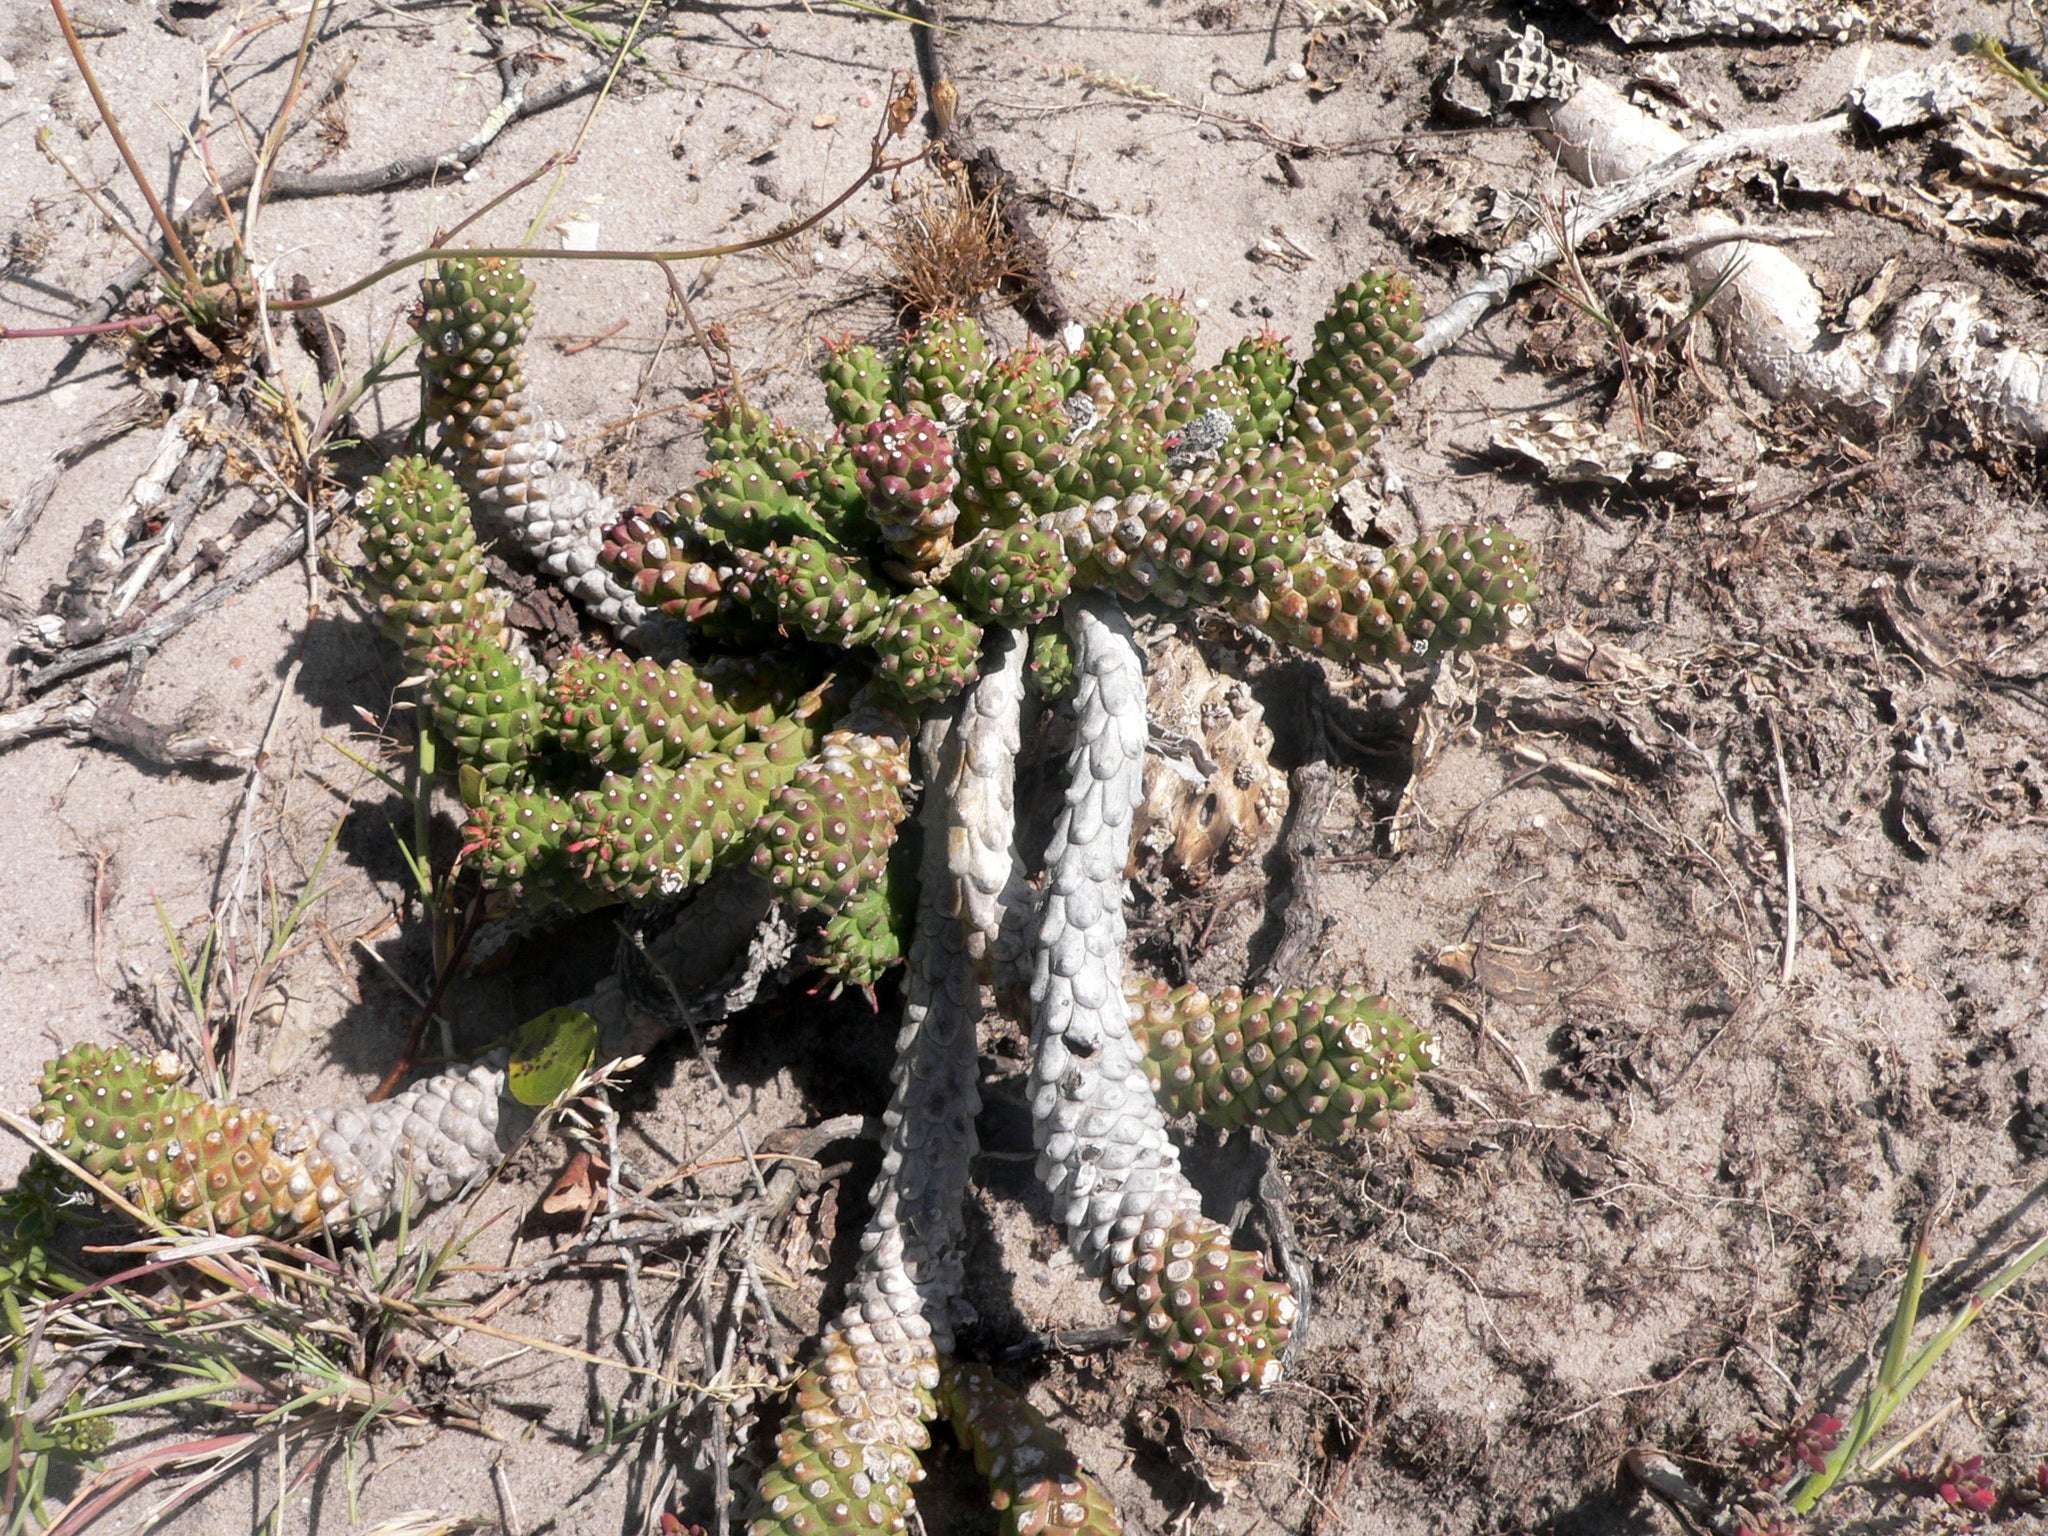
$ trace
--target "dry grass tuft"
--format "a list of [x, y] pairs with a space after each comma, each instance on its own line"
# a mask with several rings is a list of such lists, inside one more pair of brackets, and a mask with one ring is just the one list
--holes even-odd
[[878, 242], [884, 263], [883, 287], [895, 298], [905, 318], [916, 318], [969, 308], [1021, 271], [997, 197], [977, 198], [961, 169], [947, 175], [922, 179], [900, 198]]

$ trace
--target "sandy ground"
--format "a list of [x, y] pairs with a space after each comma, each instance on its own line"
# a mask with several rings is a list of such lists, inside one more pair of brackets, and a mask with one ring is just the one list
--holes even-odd
[[[1342, 786], [1328, 823], [1321, 977], [1374, 983], [1438, 1032], [1444, 1060], [1417, 1109], [1384, 1134], [1279, 1153], [1319, 1300], [1289, 1386], [1263, 1400], [1204, 1404], [1125, 1350], [1040, 1357], [1014, 1370], [1112, 1488], [1133, 1530], [1299, 1533], [1670, 1530], [1674, 1521], [1616, 1471], [1630, 1446], [1662, 1446], [1714, 1493], [1745, 1479], [1743, 1440], [1851, 1400], [1920, 1223], [1929, 1222], [1945, 1310], [2037, 1227], [2041, 1175], [2008, 1128], [2048, 1087], [2048, 724], [2036, 679], [2048, 668], [2048, 520], [2032, 460], [1913, 414], [1861, 442], [1756, 396], [1699, 335], [1653, 362], [1655, 432], [1734, 492], [1557, 490], [1485, 455], [1489, 422], [1552, 405], [1618, 426], [1633, 419], [1614, 350], [1553, 297], [1505, 311], [1420, 376], [1381, 451], [1390, 518], [1503, 521], [1544, 551], [1539, 637], [1527, 652], [1453, 667], [1426, 709], [1389, 710], [1359, 682], [1217, 638], [1210, 659], [1250, 677], [1296, 764], [1298, 698], [1326, 674]], [[1258, 324], [1305, 337], [1334, 285], [1368, 266], [1411, 271], [1433, 309], [1471, 277], [1478, 253], [1418, 187], [1509, 189], [1540, 205], [1566, 185], [1519, 123], [1459, 128], [1432, 108], [1434, 83], [1465, 45], [1534, 19], [1616, 84], [1649, 61], [1671, 73], [1687, 131], [1820, 116], [1858, 79], [1939, 56], [1971, 30], [2039, 43], [2025, 10], [1939, 4], [1932, 48], [1888, 40], [1627, 51], [1563, 8], [1326, 6], [1024, 1], [956, 6], [948, 47], [966, 121], [1034, 197], [1057, 286], [1084, 317], [1154, 288], [1184, 293], [1203, 318], [1202, 362]], [[325, 894], [244, 1059], [243, 1088], [296, 1103], [363, 1092], [391, 1063], [430, 962], [390, 827], [399, 803], [340, 753], [390, 708], [401, 673], [334, 565], [275, 574], [152, 656], [135, 707], [156, 720], [198, 705], [216, 736], [272, 749], [253, 801], [247, 769], [181, 773], [51, 735], [0, 752], [0, 1105], [26, 1109], [40, 1060], [76, 1039], [154, 1041], [169, 926], [190, 941], [236, 873], [295, 892], [341, 820]], [[906, 25], [824, 1], [656, 9], [542, 222], [595, 221], [608, 248], [677, 247], [761, 233], [854, 180], [892, 82], [916, 71]], [[595, 1450], [627, 1377], [474, 1335], [457, 1344], [425, 1424], [379, 1433], [291, 1499], [284, 1526], [338, 1532], [417, 1508], [561, 1533], [629, 1529], [632, 1467], [674, 1456], [678, 1513], [711, 1519], [707, 1413]], [[0, 18], [1, 322], [63, 325], [132, 254], [52, 161], [67, 159], [117, 219], [147, 219], [46, 12], [24, 0]], [[615, 492], [656, 500], [702, 461], [689, 407], [709, 378], [650, 266], [536, 263], [542, 314], [529, 374]], [[264, 125], [285, 91], [302, 12], [102, 1], [77, 9], [87, 48], [143, 162], [181, 210], [205, 191], [192, 131], [223, 167], [247, 162], [233, 107]], [[620, 1146], [643, 1171], [733, 1154], [715, 1063], [756, 1136], [884, 1102], [890, 1018], [795, 1001], [649, 1067]], [[464, 7], [346, 1], [317, 30], [309, 81], [352, 61], [344, 93], [283, 151], [287, 171], [350, 171], [466, 139], [500, 95], [484, 31]], [[824, 421], [809, 371], [818, 335], [888, 329], [873, 249], [897, 188], [876, 184], [787, 249], [678, 269], [765, 399], [803, 425]], [[992, 1025], [971, 1284], [991, 1357], [1034, 1330], [1100, 1328], [1105, 1312], [1060, 1251], [1028, 1172], [1018, 1042]], [[273, 203], [258, 223], [257, 261], [324, 291], [480, 208], [576, 139], [588, 97], [509, 127], [469, 173], [410, 190]], [[2048, 1450], [2048, 1293], [2016, 1290], [1925, 1384], [1898, 1428], [1950, 1406], [1901, 1465], [1982, 1454], [2000, 1481], [2028, 1480]], [[0, 346], [0, 514], [71, 435], [139, 388], [175, 394], [176, 377], [135, 378], [114, 345], [13, 339]], [[1897, 255], [1896, 294], [1938, 277], [1981, 288], [2001, 322], [2041, 344], [2040, 264], [1976, 260], [1879, 214], [1807, 203], [1782, 214], [1829, 230], [1799, 250], [1837, 314]], [[1137, 950], [1172, 978], [1231, 984], [1270, 948], [1268, 867], [1257, 861], [1192, 890], [1148, 880], [1137, 893]], [[774, 1242], [782, 1337], [748, 1337], [736, 1379], [766, 1380], [838, 1295], [873, 1158], [860, 1149]], [[89, 521], [112, 517], [157, 446], [145, 427], [72, 467], [0, 581], [25, 618], [63, 584]], [[612, 964], [601, 921], [457, 982], [445, 1009], [470, 1044], [591, 987]], [[619, 1360], [624, 1281], [614, 1272], [534, 1286], [497, 1325]], [[465, 1221], [498, 1216], [470, 1257], [516, 1268], [562, 1239], [512, 1232], [561, 1165], [538, 1148]], [[1816, 142], [1799, 169], [1914, 193], [1929, 156], [1915, 140]], [[686, 1378], [708, 1374], [688, 1284], [705, 1255], [685, 1244], [645, 1277]], [[400, 276], [335, 307], [353, 365], [402, 329], [416, 289]], [[500, 34], [548, 83], [597, 58], [573, 29], [517, 6]], [[178, 1517], [192, 1531], [257, 1528], [278, 1492], [274, 1464]], [[254, 455], [240, 455], [187, 547], [282, 499]], [[991, 1530], [951, 1449], [934, 1459], [927, 1529]], [[1943, 672], [1902, 642], [1871, 587], [1890, 576], [1959, 659]], [[1778, 184], [1761, 164], [1714, 177], [1703, 198], [1769, 220]], [[1940, 1509], [1894, 1486], [1846, 1495], [1835, 1517], [1860, 1527]], [[736, 1485], [750, 1488], [779, 1403], [740, 1393]], [[404, 379], [364, 401], [361, 432], [388, 450], [417, 408]], [[1622, 305], [1684, 285], [1654, 262], [1600, 275]], [[549, 176], [466, 232], [518, 241]], [[1802, 910], [1786, 967], [1787, 836]], [[312, 364], [281, 340], [285, 377], [306, 391]], [[1604, 248], [1659, 238], [1661, 209]], [[993, 301], [990, 328], [1018, 343], [1024, 323]], [[738, 1187], [728, 1166], [698, 1176], [707, 1199]], [[1567, 628], [1608, 651], [1577, 667]]]

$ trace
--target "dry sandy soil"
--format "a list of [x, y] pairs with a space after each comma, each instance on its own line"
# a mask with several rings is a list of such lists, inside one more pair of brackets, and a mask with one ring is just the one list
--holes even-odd
[[[2043, 1164], [2014, 1129], [2048, 1089], [2048, 521], [2034, 459], [1916, 404], [1879, 436], [1847, 434], [1765, 399], [1720, 361], [1704, 324], [1667, 335], [1683, 276], [1655, 260], [1590, 274], [1632, 339], [1629, 377], [1610, 335], [1551, 294], [1525, 295], [1421, 373], [1379, 455], [1387, 525], [1497, 519], [1537, 544], [1545, 562], [1535, 642], [1450, 669], [1423, 706], [1215, 634], [1210, 659], [1250, 678], [1296, 767], [1307, 698], [1327, 717], [1339, 792], [1323, 828], [1321, 978], [1368, 980], [1437, 1032], [1443, 1061], [1413, 1112], [1350, 1145], [1278, 1149], [1317, 1303], [1287, 1386], [1265, 1398], [1208, 1404], [1123, 1347], [1031, 1351], [1034, 1335], [1102, 1327], [1105, 1311], [1062, 1253], [1030, 1176], [1019, 1041], [991, 1022], [969, 1341], [1065, 1426], [1139, 1532], [1669, 1531], [1676, 1522], [1618, 1470], [1631, 1446], [1661, 1446], [1714, 1495], [1748, 1478], [1743, 1440], [1853, 1401], [1924, 1222], [1944, 1312], [2038, 1227]], [[982, 0], [954, 7], [947, 47], [965, 121], [1015, 176], [1049, 245], [1051, 278], [1082, 317], [1154, 288], [1184, 293], [1204, 317], [1201, 361], [1260, 323], [1304, 337], [1336, 283], [1369, 266], [1410, 271], [1435, 309], [1505, 236], [1470, 206], [1525, 228], [1568, 184], [1519, 120], [1450, 121], [1432, 95], [1450, 59], [1531, 20], [1616, 85], [1651, 66], [1671, 81], [1652, 101], [1686, 132], [1821, 116], [1860, 78], [1950, 55], [1965, 32], [2043, 42], [2026, 8], [1938, 4], [1930, 37], [1630, 50], [1567, 6], [1311, 7], [1254, 0]], [[151, 720], [202, 707], [210, 733], [271, 750], [253, 800], [248, 769], [174, 771], [56, 733], [0, 752], [0, 1106], [26, 1109], [40, 1060], [75, 1039], [155, 1043], [172, 1028], [164, 924], [191, 940], [237, 876], [296, 892], [340, 820], [323, 896], [243, 1052], [241, 1088], [286, 1103], [363, 1093], [394, 1061], [431, 959], [393, 835], [400, 802], [353, 765], [402, 678], [347, 585], [345, 536], [319, 571], [289, 564], [154, 653], [133, 702]], [[916, 72], [909, 26], [840, 3], [697, 3], [654, 9], [543, 222], [594, 221], [607, 248], [677, 247], [762, 233], [852, 182], [893, 81]], [[713, 1520], [713, 1415], [696, 1396], [651, 1432], [598, 1446], [630, 1376], [471, 1334], [435, 1363], [382, 1367], [423, 1409], [292, 1493], [282, 1526], [337, 1532], [416, 1508], [556, 1533], [633, 1530], [656, 1513], [634, 1469], [676, 1467], [669, 1508]], [[630, 1096], [619, 1152], [643, 1178], [701, 1164], [679, 1191], [715, 1203], [739, 1186], [719, 1069], [755, 1137], [883, 1105], [895, 993], [880, 1010], [790, 995], [652, 1062]], [[22, 0], [0, 16], [1, 322], [63, 325], [132, 257], [110, 221], [148, 222], [46, 9]], [[612, 491], [655, 500], [702, 462], [689, 407], [711, 380], [651, 266], [536, 263], [542, 318], [529, 372]], [[204, 193], [197, 133], [224, 172], [250, 156], [235, 115], [267, 125], [287, 85], [302, 9], [79, 0], [85, 46], [143, 161], [178, 208]], [[2041, 346], [2043, 269], [2024, 239], [1998, 256], [1929, 234], [1929, 144], [1861, 134], [1802, 147], [1802, 174], [1880, 185], [1909, 217], [1786, 192], [1786, 166], [1753, 161], [1708, 180], [1697, 200], [1826, 231], [1797, 249], [1838, 317], [1897, 256], [1893, 298], [1937, 278], [1977, 288], [2005, 327]], [[468, 139], [500, 98], [486, 25], [464, 5], [340, 0], [317, 28], [307, 79], [347, 83], [283, 149], [285, 173], [354, 171]], [[778, 251], [679, 269], [760, 395], [800, 424], [824, 421], [809, 371], [820, 333], [888, 331], [877, 246], [905, 172]], [[258, 262], [326, 290], [481, 208], [576, 139], [589, 96], [510, 126], [467, 173], [391, 191], [272, 202], [256, 225]], [[2028, 1481], [2048, 1450], [2048, 1289], [2008, 1294], [1919, 1391], [1894, 1432], [1945, 1409], [1900, 1465], [1979, 1455], [1999, 1482]], [[874, 1152], [842, 1142], [827, 1180], [761, 1248], [785, 1326], [744, 1328], [729, 1377], [738, 1497], [750, 1490], [781, 1403], [746, 1389], [783, 1371], [847, 1274]], [[131, 371], [116, 342], [0, 344], [0, 515], [74, 434], [139, 392], [175, 397], [181, 376]], [[1134, 893], [1137, 949], [1173, 979], [1234, 983], [1272, 949], [1278, 864], [1260, 857], [1192, 888], [1148, 877]], [[93, 520], [113, 519], [158, 445], [149, 425], [76, 462], [2, 577], [15, 630], [56, 604]], [[1491, 422], [1548, 406], [1652, 436], [1694, 467], [1638, 489], [1554, 488], [1486, 452]], [[590, 989], [614, 964], [603, 917], [514, 943], [444, 1000], [464, 1045]], [[448, 1294], [481, 1297], [567, 1239], [523, 1221], [562, 1163], [547, 1143], [437, 1237], [492, 1217]], [[622, 1360], [626, 1279], [602, 1264], [531, 1287], [494, 1317], [499, 1328]], [[274, 430], [245, 427], [186, 550], [262, 513], [230, 574], [300, 516], [273, 476]], [[678, 1377], [706, 1380], [701, 1239], [650, 1254], [638, 1283]], [[601, 57], [564, 19], [515, 5], [493, 33], [543, 88]], [[399, 275], [336, 307], [351, 369], [404, 329], [413, 278]], [[401, 439], [417, 400], [404, 379], [369, 394], [332, 496]], [[274, 1460], [177, 1517], [194, 1532], [259, 1528], [279, 1494]], [[1827, 1518], [1871, 1530], [1959, 1519], [1894, 1481], [1844, 1495]], [[933, 1457], [927, 1529], [993, 1530], [950, 1443]], [[554, 178], [546, 175], [464, 236], [517, 242]], [[1660, 239], [1684, 198], [1609, 232], [1600, 254]], [[313, 365], [282, 333], [278, 366], [303, 393]], [[136, 1424], [131, 1449], [217, 1420]], [[995, 299], [987, 323], [1015, 343], [1026, 325]], [[121, 685], [118, 662], [80, 681], [102, 701]], [[600, 4], [580, 14], [615, 30], [634, 10]], [[99, 194], [104, 218], [66, 180], [59, 155]], [[126, 1529], [155, 1490], [104, 1522]]]

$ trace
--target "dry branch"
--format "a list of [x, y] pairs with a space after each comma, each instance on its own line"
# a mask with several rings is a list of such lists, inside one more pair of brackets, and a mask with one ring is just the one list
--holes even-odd
[[923, 0], [914, 10], [923, 23], [913, 29], [919, 67], [930, 106], [930, 127], [948, 155], [965, 168], [974, 198], [994, 206], [1009, 238], [1018, 309], [1028, 322], [1047, 335], [1058, 335], [1071, 313], [1050, 272], [1050, 254], [1021, 199], [1014, 180], [992, 149], [978, 144], [957, 120], [957, 92], [942, 52], [941, 33], [947, 28], [941, 0]]
[[[1900, 303], [1882, 331], [1855, 329], [1840, 339], [1824, 331], [1822, 298], [1804, 268], [1778, 248], [1738, 239], [1696, 251], [1687, 261], [1690, 284], [1727, 339], [1728, 350], [1759, 389], [1774, 399], [1792, 399], [1870, 432], [1881, 428], [1921, 389], [1934, 385], [1941, 413], [1962, 421], [1974, 435], [2048, 442], [2048, 355], [2008, 344], [1982, 312], [1979, 294], [1953, 286], [1929, 285]], [[1677, 135], [1601, 81], [1589, 79], [1567, 102], [1539, 109], [1537, 126], [1555, 141], [1560, 160], [1575, 175], [1594, 184], [1625, 175], [1633, 187], [1660, 177], [1671, 165], [1740, 135], [1726, 135], [1672, 152]], [[1730, 215], [1711, 209], [1693, 221], [1694, 230], [1739, 235], [1740, 227]], [[1589, 195], [1592, 203], [1613, 195], [1603, 190]]]
[[138, 648], [158, 648], [163, 641], [296, 559], [306, 550], [309, 532], [315, 540], [332, 523], [331, 514], [319, 510], [268, 549], [248, 567], [179, 608], [159, 614], [133, 630], [64, 655], [25, 675], [22, 686], [27, 693], [36, 693], [62, 680], [124, 658]]
[[[1686, 189], [1705, 170], [1730, 160], [1845, 130], [1849, 124], [1848, 113], [1838, 113], [1809, 123], [1736, 130], [1690, 144], [1645, 167], [1639, 166], [1624, 181], [1600, 187], [1570, 202], [1562, 222], [1565, 235], [1575, 249], [1606, 225]], [[1423, 359], [1433, 357], [1453, 346], [1513, 293], [1565, 254], [1552, 229], [1541, 227], [1495, 255], [1490, 271], [1427, 321], [1418, 348]]]
[[117, 404], [57, 447], [48, 463], [29, 484], [20, 501], [0, 523], [0, 576], [4, 576], [8, 564], [47, 506], [65, 472], [97, 450], [156, 417], [162, 406], [158, 399], [148, 393], [137, 393]]

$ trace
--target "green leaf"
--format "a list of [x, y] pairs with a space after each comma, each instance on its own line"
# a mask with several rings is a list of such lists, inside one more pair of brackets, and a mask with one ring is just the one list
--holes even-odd
[[598, 1041], [598, 1024], [589, 1014], [577, 1008], [564, 1006], [549, 1010], [521, 1026], [514, 1036], [508, 1074], [510, 1090], [520, 1103], [533, 1107], [546, 1106], [567, 1090], [594, 1060]]

